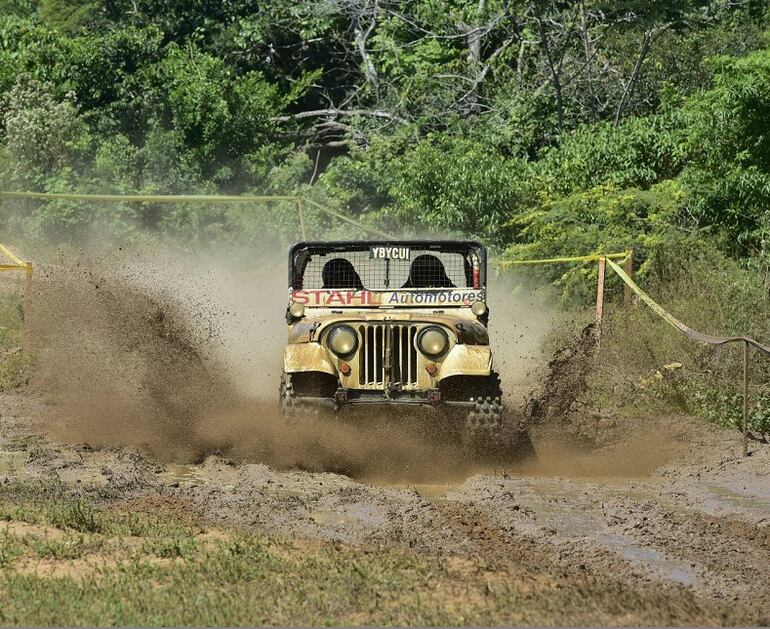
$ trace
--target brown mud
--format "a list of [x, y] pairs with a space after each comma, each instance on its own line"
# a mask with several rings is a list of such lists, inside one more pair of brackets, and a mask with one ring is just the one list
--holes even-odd
[[[479, 572], [516, 585], [524, 597], [532, 587], [558, 590], [582, 612], [572, 617], [568, 608], [537, 610], [531, 624], [593, 623], [630, 625], [763, 624], [770, 622], [770, 446], [752, 443], [752, 457], [741, 458], [740, 435], [685, 416], [591, 417], [593, 437], [584, 430], [578, 439], [562, 438], [586, 369], [580, 345], [556, 357], [545, 387], [527, 407], [538, 460], [488, 463], [472, 460], [453, 442], [439, 438], [440, 424], [378, 415], [358, 419], [340, 418], [312, 429], [287, 428], [280, 421], [276, 399], [250, 396], [224, 372], [218, 358], [200, 341], [219, 342], [208, 324], [190, 320], [190, 311], [156, 293], [81, 271], [68, 271], [71, 282], [58, 270], [37, 282], [34, 327], [36, 371], [29, 385], [0, 393], [0, 480], [61, 480], [75, 493], [102, 487], [105, 502], [151, 508], [161, 502], [195, 514], [216, 526], [243, 528], [303, 539], [329, 540], [371, 550], [396, 547], [454, 562], [471, 562]], [[215, 319], [228, 308], [220, 303], [211, 310]], [[595, 438], [608, 418], [613, 428]]]

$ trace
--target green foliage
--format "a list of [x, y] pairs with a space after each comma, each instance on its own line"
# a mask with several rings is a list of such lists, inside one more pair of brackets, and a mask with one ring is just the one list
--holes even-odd
[[85, 126], [81, 122], [72, 96], [58, 103], [52, 93], [51, 87], [28, 77], [21, 77], [6, 97], [3, 106], [2, 126], [5, 132], [9, 176], [13, 181], [26, 187], [33, 187], [46, 173], [59, 171], [65, 168], [76, 159], [79, 151], [87, 141]]
[[[671, 239], [675, 241], [682, 236], [675, 232], [672, 225], [686, 200], [681, 188], [673, 181], [668, 181], [646, 189], [619, 189], [607, 184], [551, 200], [545, 199], [538, 208], [513, 217], [512, 224], [521, 242], [508, 247], [505, 255], [511, 259], [536, 259], [562, 256], [567, 252], [581, 255], [622, 252], [630, 248], [634, 249], [638, 275], [643, 278], [647, 273], [658, 249]], [[593, 286], [596, 275], [596, 264], [580, 265], [552, 265], [535, 268], [532, 273], [562, 286], [565, 300], [586, 303], [594, 298]]]
[[691, 214], [699, 226], [707, 226], [723, 237], [726, 249], [735, 255], [758, 255], [768, 261], [767, 236], [767, 208], [770, 201], [770, 151], [766, 137], [770, 112], [770, 51], [763, 51], [738, 59], [719, 59], [715, 88], [695, 96], [685, 109], [688, 119], [688, 142], [693, 162], [683, 171], [682, 180], [692, 192]]
[[[487, 242], [498, 256], [516, 258], [593, 253], [634, 247], [640, 277], [665, 292], [683, 263], [711, 251], [711, 263], [732, 269], [720, 281], [741, 287], [748, 276], [765, 292], [770, 284], [770, 21], [766, 3], [693, 0], [606, 2], [428, 0], [381, 2], [264, 0], [165, 2], [157, 0], [0, 0], [0, 189], [98, 193], [300, 194], [393, 233], [470, 236]], [[252, 206], [120, 204], [24, 200], [0, 208], [0, 230], [13, 238], [76, 244], [95, 238], [121, 243], [146, 239], [174, 240], [188, 247], [254, 251], [270, 240], [283, 244], [299, 236], [297, 212], [292, 202]], [[529, 274], [559, 285], [565, 302], [581, 306], [593, 299], [593, 265], [535, 269]], [[350, 237], [350, 228], [308, 207], [305, 224], [312, 237]], [[706, 377], [700, 393], [681, 394], [699, 409], [726, 399]], [[0, 366], [0, 386], [7, 386], [22, 369], [23, 360], [13, 355]], [[3, 323], [10, 310], [0, 301], [0, 347], [18, 344], [18, 332]], [[724, 320], [718, 332], [745, 332], [750, 320]], [[734, 302], [756, 307], [758, 296], [746, 290], [733, 295]], [[611, 297], [621, 287], [611, 278]]]
[[99, 12], [100, 2], [96, 1], [70, 0], [41, 0], [38, 6], [38, 11], [41, 21], [62, 32], [75, 32], [95, 22]]
[[394, 200], [393, 215], [400, 221], [408, 221], [418, 216], [424, 225], [439, 233], [454, 232], [494, 242], [504, 242], [510, 238], [510, 232], [506, 230], [506, 218], [511, 209], [522, 206], [526, 201], [526, 164], [522, 161], [518, 166], [482, 144], [470, 140], [442, 138], [428, 138], [404, 154], [400, 164], [395, 164], [394, 180], [391, 190]]

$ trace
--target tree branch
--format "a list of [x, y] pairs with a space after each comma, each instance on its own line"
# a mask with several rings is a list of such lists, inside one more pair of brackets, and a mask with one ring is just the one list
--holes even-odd
[[389, 120], [403, 124], [408, 124], [408, 120], [385, 111], [379, 110], [342, 110], [334, 108], [307, 111], [283, 116], [274, 117], [269, 120], [276, 122], [287, 122], [291, 120], [299, 120], [326, 116], [333, 117], [358, 116], [376, 118]]

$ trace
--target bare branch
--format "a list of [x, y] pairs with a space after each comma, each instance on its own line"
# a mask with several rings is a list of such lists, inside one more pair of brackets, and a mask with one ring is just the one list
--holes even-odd
[[358, 116], [385, 119], [404, 124], [408, 124], [407, 120], [386, 111], [378, 110], [364, 110], [360, 109], [352, 110], [344, 110], [332, 108], [307, 111], [283, 116], [273, 117], [270, 121], [279, 122], [287, 122], [293, 119], [298, 120], [327, 116], [332, 117]]

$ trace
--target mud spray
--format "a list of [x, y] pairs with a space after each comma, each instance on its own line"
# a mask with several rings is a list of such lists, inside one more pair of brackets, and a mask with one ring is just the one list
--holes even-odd
[[[260, 461], [276, 467], [339, 472], [370, 480], [390, 482], [454, 482], [485, 469], [478, 461], [470, 460], [456, 440], [447, 439], [439, 422], [390, 416], [387, 410], [365, 417], [324, 421], [323, 426], [286, 427], [282, 420], [277, 396], [285, 338], [286, 274], [282, 249], [243, 265], [182, 252], [160, 252], [156, 249], [79, 254], [76, 259], [54, 254], [38, 267], [32, 299], [31, 328], [37, 367], [34, 383], [48, 402], [47, 426], [56, 440], [112, 447], [132, 446], [148, 451], [165, 462], [195, 462], [214, 452], [238, 460]], [[543, 379], [546, 360], [540, 349], [554, 319], [546, 310], [547, 299], [497, 281], [490, 286], [492, 338], [510, 409], [521, 412], [528, 392]], [[557, 459], [569, 458], [561, 450]]]

